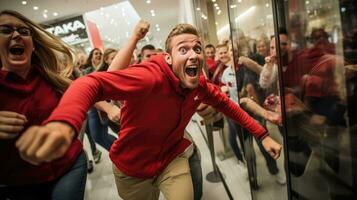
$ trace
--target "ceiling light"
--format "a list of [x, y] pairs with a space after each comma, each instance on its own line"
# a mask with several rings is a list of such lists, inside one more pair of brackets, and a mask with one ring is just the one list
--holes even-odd
[[146, 3], [150, 4], [152, 2], [149, 0], [147, 0]]
[[27, 4], [27, 1], [22, 1], [22, 4], [25, 5]]
[[216, 10], [220, 10], [220, 9], [217, 5]]
[[158, 28], [160, 26], [157, 24], [154, 26]]
[[150, 10], [151, 14], [152, 13], [156, 12], [154, 10]]
[[155, 14], [155, 13], [151, 13], [151, 14], [154, 18]]
[[230, 8], [233, 8], [231, 9], [236, 8], [236, 5], [235, 4], [231, 5]]
[[236, 24], [238, 21], [239, 20], [243, 18], [245, 16], [251, 13], [252, 11], [253, 13], [256, 8], [257, 7], [253, 6], [251, 7], [245, 11], [237, 17], [235, 19]]
[[308, 4], [311, 2], [307, 1], [304, 3]]
[[160, 28], [155, 29], [159, 32], [160, 30]]
[[34, 10], [38, 10], [40, 8], [38, 6], [34, 6], [33, 8]]
[[267, 7], [269, 7], [269, 3], [268, 3], [264, 5]]
[[196, 8], [197, 11], [201, 11], [200, 10], [199, 6], [198, 8]]
[[216, 2], [216, 0], [212, 0], [212, 2]]
[[241, 3], [242, 1], [243, 0], [238, 0], [238, 3]]
[[44, 13], [47, 13], [49, 11], [46, 9], [45, 8]]
[[218, 10], [217, 15], [220, 15], [221, 14], [221, 10]]
[[47, 18], [48, 17], [46, 13], [44, 13], [43, 16], [45, 18]]
[[214, 3], [214, 6], [217, 7], [219, 5], [216, 3]]
[[218, 22], [215, 22], [216, 25], [218, 25]]

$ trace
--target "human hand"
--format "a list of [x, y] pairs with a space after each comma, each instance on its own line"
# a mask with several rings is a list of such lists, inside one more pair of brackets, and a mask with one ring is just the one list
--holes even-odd
[[144, 38], [148, 31], [149, 31], [150, 25], [149, 23], [141, 19], [136, 25], [133, 32], [133, 38], [137, 41], [138, 41], [143, 38]]
[[264, 119], [274, 124], [278, 125], [282, 125], [282, 118], [280, 113], [274, 112], [267, 110], [264, 113]]
[[271, 157], [275, 159], [275, 160], [279, 158], [281, 152], [282, 146], [279, 144], [269, 136], [267, 136], [262, 140], [262, 144], [264, 148], [269, 154]]
[[26, 116], [23, 115], [15, 112], [7, 111], [0, 111], [0, 139], [11, 139], [17, 137], [21, 130], [22, 131], [24, 128], [24, 126], [27, 122]]
[[69, 125], [63, 122], [52, 122], [42, 126], [33, 126], [27, 129], [16, 142], [16, 146], [18, 149], [21, 157], [26, 161], [34, 165], [38, 165], [43, 162], [49, 162], [63, 156], [71, 145], [74, 135], [74, 129]]
[[226, 94], [227, 94], [228, 97], [229, 95], [229, 88], [227, 86], [223, 85], [222, 87], [221, 85], [221, 91]]
[[276, 65], [276, 59], [277, 61], [276, 56], [268, 56], [266, 57], [265, 58], [265, 63], [266, 63], [268, 68], [271, 70], [273, 67], [275, 63]]
[[217, 120], [222, 118], [222, 117], [212, 106], [202, 103], [197, 107], [197, 112], [203, 119], [205, 124], [206, 123], [211, 123], [217, 121]]
[[241, 64], [248, 66], [249, 66], [255, 63], [254, 61], [249, 58], [245, 56], [240, 56], [238, 62], [238, 64], [243, 65]]
[[113, 105], [112, 107], [107, 113], [109, 120], [110, 120], [117, 123], [119, 122], [121, 115], [121, 109], [117, 106]]

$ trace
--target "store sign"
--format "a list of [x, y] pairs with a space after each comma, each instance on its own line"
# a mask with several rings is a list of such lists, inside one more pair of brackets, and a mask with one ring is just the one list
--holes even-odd
[[49, 26], [46, 30], [51, 33], [59, 37], [65, 42], [70, 45], [72, 45], [83, 42], [89, 39], [86, 31], [86, 27], [82, 16], [78, 16], [76, 17], [59, 22], [51, 24]]

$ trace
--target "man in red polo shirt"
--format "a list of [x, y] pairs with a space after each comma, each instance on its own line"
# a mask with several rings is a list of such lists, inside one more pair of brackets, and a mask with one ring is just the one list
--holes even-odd
[[[113, 162], [113, 169], [119, 194], [124, 199], [157, 199], [161, 190], [166, 199], [193, 199], [192, 183], [188, 161], [185, 155], [185, 150], [191, 143], [183, 137], [185, 128], [201, 102], [208, 104], [235, 120], [255, 136], [262, 141], [264, 147], [275, 159], [279, 157], [282, 146], [277, 143], [269, 136], [267, 131], [257, 123], [217, 88], [206, 81], [202, 74], [203, 58], [202, 46], [198, 32], [192, 25], [184, 24], [178, 24], [170, 33], [166, 41], [166, 53], [152, 57], [150, 61], [135, 65], [123, 70], [107, 72], [96, 72], [76, 80], [66, 92], [58, 106], [44, 124], [44, 126], [31, 128], [27, 131], [42, 132], [60, 132], [70, 134], [71, 131], [79, 131], [81, 124], [85, 117], [86, 112], [95, 102], [106, 99], [125, 100], [122, 110], [120, 137], [114, 143], [110, 151], [110, 157]], [[61, 121], [63, 127], [57, 127], [55, 131], [49, 125], [56, 121]]]

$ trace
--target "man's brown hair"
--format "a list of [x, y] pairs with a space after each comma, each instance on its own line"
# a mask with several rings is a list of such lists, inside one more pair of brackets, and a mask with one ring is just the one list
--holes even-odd
[[169, 34], [165, 43], [165, 49], [167, 53], [171, 53], [171, 49], [172, 49], [171, 45], [171, 41], [173, 37], [178, 35], [185, 34], [192, 34], [198, 36], [196, 37], [200, 37], [199, 34], [198, 30], [193, 26], [189, 24], [178, 24], [173, 28]]

